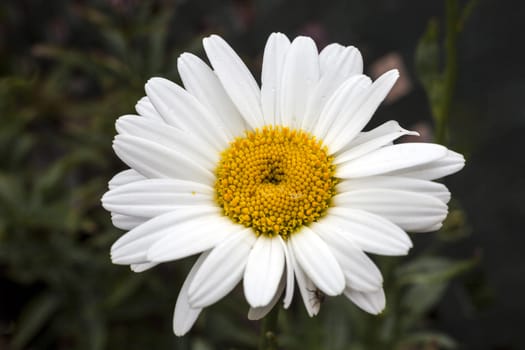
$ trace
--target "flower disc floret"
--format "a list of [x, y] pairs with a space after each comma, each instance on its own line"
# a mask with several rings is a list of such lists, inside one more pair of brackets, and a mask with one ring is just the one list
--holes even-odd
[[215, 185], [218, 204], [223, 208], [224, 214], [236, 222], [252, 228], [257, 235], [263, 234], [269, 236], [281, 235], [285, 239], [302, 226], [316, 221], [324, 215], [335, 192], [336, 179], [334, 175], [335, 169], [332, 157], [328, 156], [326, 147], [318, 140], [307, 132], [300, 130], [293, 130], [286, 127], [267, 126], [260, 129], [246, 132], [246, 136], [235, 139], [223, 153], [216, 171], [217, 179]]

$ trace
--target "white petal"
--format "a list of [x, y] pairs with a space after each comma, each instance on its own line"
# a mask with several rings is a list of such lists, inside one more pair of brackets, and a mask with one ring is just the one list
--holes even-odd
[[120, 229], [126, 230], [130, 230], [134, 228], [148, 220], [149, 219], [145, 217], [135, 216], [124, 215], [116, 213], [111, 213], [111, 219], [114, 226]]
[[[407, 135], [412, 135], [419, 136], [418, 132], [414, 132], [401, 128], [398, 123], [394, 121], [390, 121], [382, 125], [386, 126], [388, 124], [392, 127], [391, 131], [375, 138], [362, 142], [356, 146], [352, 143], [340, 151], [342, 152], [336, 156], [334, 160], [334, 164], [338, 164], [352, 160], [360, 157], [392, 142], [402, 136]], [[362, 139], [358, 141], [362, 141]]]
[[316, 232], [331, 249], [345, 276], [346, 281], [346, 285], [356, 290], [369, 292], [376, 290], [382, 286], [383, 278], [378, 268], [370, 259], [346, 234], [342, 233], [338, 230], [330, 230], [327, 226], [315, 225], [311, 229]]
[[146, 178], [135, 170], [133, 169], [127, 169], [116, 174], [108, 183], [108, 188], [111, 190], [119, 186], [133, 182], [146, 179]]
[[200, 140], [190, 133], [181, 130], [168, 125], [133, 116], [121, 116], [116, 123], [116, 128], [119, 134], [134, 136], [156, 143], [180, 152], [183, 151], [186, 157], [194, 160], [207, 169], [213, 171], [219, 159], [219, 153], [213, 148]]
[[147, 256], [147, 251], [152, 244], [164, 236], [168, 234], [172, 233], [189, 222], [194, 222], [199, 223], [201, 219], [212, 215], [216, 216], [220, 215], [220, 210], [215, 207], [192, 207], [188, 208], [181, 208], [174, 212], [170, 212], [152, 219], [135, 228], [122, 236], [115, 242], [111, 248], [111, 257], [114, 264], [133, 264], [148, 261]]
[[321, 76], [329, 69], [334, 66], [341, 54], [344, 50], [346, 48], [342, 45], [337, 43], [333, 43], [324, 47], [321, 51], [319, 55], [320, 67]]
[[117, 135], [114, 140], [113, 147], [115, 152], [123, 162], [145, 176], [151, 178], [172, 178], [195, 181], [210, 185], [214, 184], [215, 178], [213, 173], [197, 162], [187, 157], [187, 155], [181, 152], [144, 139], [128, 135]]
[[129, 265], [132, 271], [138, 273], [143, 272], [154, 267], [158, 265], [158, 263], [148, 262], [144, 263], [134, 264]]
[[206, 63], [196, 56], [188, 53], [183, 53], [178, 60], [178, 70], [185, 87], [196, 98], [215, 115], [219, 117], [224, 124], [229, 136], [234, 137], [242, 135], [244, 130], [247, 128], [243, 118], [233, 103], [216, 75]]
[[371, 83], [370, 78], [364, 75], [355, 75], [348, 78], [332, 95], [326, 103], [320, 114], [316, 124], [311, 130], [319, 139], [324, 140], [328, 132], [333, 128], [342, 129], [346, 120], [340, 116], [347, 110], [351, 110], [351, 108], [358, 107], [353, 103], [356, 101], [358, 102], [366, 92]]
[[176, 303], [174, 312], [173, 325], [174, 334], [178, 336], [183, 336], [189, 331], [197, 319], [202, 309], [200, 308], [193, 308], [188, 301], [188, 291], [189, 287], [192, 282], [195, 275], [206, 258], [208, 253], [202, 253], [199, 257], [190, 271], [179, 293]]
[[229, 293], [238, 283], [242, 278], [249, 254], [257, 236], [249, 228], [233, 234], [215, 247], [211, 252], [197, 273], [188, 291], [190, 304], [194, 307], [206, 307], [216, 302]]
[[[352, 141], [365, 126], [369, 121], [381, 102], [382, 102], [400, 75], [397, 70], [392, 70], [379, 77], [365, 92], [354, 99], [343, 100], [339, 103], [345, 103], [336, 119], [342, 121], [336, 125], [334, 124], [327, 133], [323, 140], [329, 149], [330, 153], [335, 153]], [[337, 125], [341, 126], [339, 129]]]
[[191, 181], [172, 179], [145, 179], [147, 180], [138, 181], [127, 184], [106, 192], [102, 198], [102, 203], [105, 209], [109, 211], [125, 215], [151, 218], [182, 207], [197, 205], [214, 205], [214, 191], [211, 187]]
[[261, 79], [261, 101], [264, 120], [266, 124], [274, 125], [279, 123], [281, 114], [279, 97], [281, 93], [281, 84], [283, 67], [285, 57], [290, 45], [289, 39], [283, 33], [272, 33], [268, 39], [265, 47], [263, 59]]
[[266, 316], [273, 308], [276, 304], [282, 293], [284, 289], [285, 282], [284, 275], [283, 275], [279, 284], [277, 291], [269, 304], [265, 306], [261, 307], [255, 307], [257, 308], [250, 307], [247, 318], [250, 320], [259, 320]]
[[154, 243], [148, 250], [147, 259], [153, 262], [162, 262], [175, 260], [187, 257], [212, 248], [231, 235], [235, 234], [245, 227], [235, 224], [228, 218], [214, 214], [207, 217], [200, 218], [174, 228], [167, 234]]
[[339, 194], [333, 197], [334, 206], [340, 206], [364, 210], [384, 217], [391, 221], [405, 230], [413, 232], [424, 231], [429, 227], [441, 223], [445, 218], [447, 214], [447, 206], [441, 201], [434, 197], [423, 194], [405, 191], [381, 189], [363, 189]]
[[374, 292], [361, 292], [347, 288], [344, 293], [350, 300], [360, 308], [368, 313], [376, 315], [380, 313], [384, 310], [386, 302], [385, 296], [384, 292], [382, 288]]
[[397, 121], [390, 120], [378, 126], [371, 130], [362, 132], [357, 135], [344, 149], [348, 149], [359, 145], [372, 140], [386, 135], [402, 129]]
[[221, 151], [228, 143], [228, 138], [224, 132], [220, 119], [211, 114], [195, 97], [178, 85], [166, 79], [160, 78], [152, 78], [146, 83], [145, 90], [150, 100], [168, 124], [191, 133], [196, 137], [214, 147], [217, 151]]
[[397, 170], [407, 168], [432, 162], [445, 156], [447, 152], [446, 148], [437, 144], [419, 143], [405, 143], [380, 148], [361, 157], [341, 164], [337, 167], [336, 172], [337, 176], [341, 178], [355, 178], [383, 174]]
[[332, 296], [338, 295], [343, 292], [345, 284], [345, 277], [338, 263], [330, 249], [318, 235], [305, 226], [298, 232], [291, 235], [289, 239], [290, 247], [300, 266], [317, 287], [327, 295]]
[[209, 60], [224, 88], [248, 124], [253, 128], [262, 127], [264, 122], [261, 106], [261, 97], [260, 90], [255, 80], [244, 63], [234, 51], [223, 39], [216, 35], [212, 35], [203, 39], [203, 45]]
[[310, 278], [307, 276], [294, 256], [293, 249], [288, 249], [288, 251], [292, 265], [293, 266], [299, 289], [301, 295], [307, 312], [310, 317], [314, 316], [318, 314], [320, 308], [321, 302], [317, 300], [316, 295], [317, 288]]
[[319, 79], [319, 65], [317, 48], [313, 40], [308, 37], [297, 37], [291, 44], [287, 52], [284, 64], [282, 76], [280, 96], [281, 114], [280, 125], [292, 127], [301, 127], [303, 119], [305, 115], [308, 100]]
[[412, 242], [406, 232], [390, 221], [380, 216], [364, 211], [356, 209], [340, 207], [330, 208], [329, 214], [317, 223], [315, 227], [319, 226], [322, 230], [330, 232], [337, 232], [342, 235], [346, 236], [364, 251], [371, 253], [383, 255], [405, 255], [412, 246]]
[[257, 239], [249, 256], [244, 275], [244, 292], [246, 299], [251, 307], [262, 307], [268, 305], [276, 293], [284, 269], [285, 259], [285, 255], [279, 240], [275, 238], [269, 238], [264, 235], [260, 235]]
[[419, 232], [431, 232], [438, 231], [443, 225], [442, 223], [438, 223], [438, 224], [433, 225], [426, 228], [421, 229]]
[[164, 119], [162, 117], [157, 111], [147, 96], [143, 96], [137, 103], [135, 107], [137, 113], [147, 119], [153, 120], [153, 121], [165, 123]]
[[294, 292], [294, 267], [290, 256], [289, 249], [287, 245], [279, 235], [279, 239], [282, 245], [285, 254], [286, 266], [286, 289], [285, 296], [283, 302], [284, 308], [287, 309], [290, 305], [292, 301]]
[[447, 187], [442, 184], [426, 180], [414, 178], [395, 176], [372, 176], [368, 177], [358, 178], [353, 179], [343, 180], [337, 184], [337, 193], [341, 193], [364, 189], [389, 189], [413, 192], [428, 195], [439, 199], [444, 203], [448, 203], [451, 197]]
[[435, 180], [452, 174], [457, 172], [463, 168], [465, 164], [465, 159], [461, 154], [448, 150], [446, 156], [442, 158], [423, 165], [419, 165], [390, 172], [389, 174], [416, 178], [428, 180]]
[[319, 80], [308, 99], [305, 118], [303, 119], [302, 128], [308, 131], [311, 131], [328, 100], [342, 83], [351, 76], [358, 74], [362, 74], [363, 62], [360, 52], [354, 47], [347, 47], [331, 57], [330, 61], [323, 69]]

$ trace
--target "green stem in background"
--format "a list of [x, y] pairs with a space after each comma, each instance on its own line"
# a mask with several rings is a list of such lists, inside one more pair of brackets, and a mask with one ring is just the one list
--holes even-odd
[[279, 306], [275, 306], [270, 312], [262, 321], [261, 330], [258, 350], [278, 350], [277, 329], [277, 325], [279, 309]]
[[441, 111], [442, 115], [437, 118], [435, 137], [436, 141], [441, 144], [448, 144], [448, 126], [453, 96], [455, 91], [455, 86], [457, 78], [458, 65], [457, 64], [457, 48], [458, 26], [458, 7], [457, 0], [446, 0], [446, 37], [445, 41], [446, 57], [444, 76], [444, 94], [442, 102]]

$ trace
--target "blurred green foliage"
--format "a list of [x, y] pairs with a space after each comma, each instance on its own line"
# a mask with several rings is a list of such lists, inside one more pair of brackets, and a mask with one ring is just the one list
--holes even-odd
[[[172, 311], [178, 291], [192, 259], [161, 266], [141, 274], [134, 274], [126, 268], [112, 265], [108, 255], [110, 244], [122, 233], [111, 225], [109, 214], [100, 207], [100, 199], [111, 176], [123, 167], [111, 150], [115, 118], [129, 112], [143, 93], [143, 84], [150, 76], [161, 75], [177, 81], [176, 58], [183, 51], [200, 52], [200, 39], [206, 32], [231, 30], [222, 22], [235, 23], [234, 19], [224, 19], [225, 5], [213, 3], [217, 11], [208, 27], [190, 26], [176, 3], [165, 1], [144, 2], [124, 1], [43, 2], [3, 2], [0, 6], [3, 45], [0, 52], [0, 242], [0, 287], [4, 295], [0, 315], [0, 348], [15, 349], [248, 349], [257, 347], [259, 324], [246, 319], [247, 307], [240, 290], [203, 313], [191, 333], [183, 338], [174, 338], [171, 329]], [[432, 247], [415, 257], [376, 259], [385, 277], [387, 308], [380, 316], [371, 316], [359, 310], [343, 297], [326, 300], [318, 317], [309, 319], [298, 295], [290, 310], [279, 314], [279, 345], [286, 349], [349, 349], [354, 350], [455, 349], [458, 343], [447, 335], [426, 326], [428, 314], [437, 304], [453, 278], [470, 269], [478, 259], [454, 260], [439, 256], [439, 247], [464, 237], [468, 232], [463, 212], [456, 206]], [[436, 116], [445, 91], [438, 82], [435, 59], [439, 54], [435, 24], [431, 24], [418, 49], [420, 72]], [[251, 66], [257, 66], [257, 57], [250, 57]]]

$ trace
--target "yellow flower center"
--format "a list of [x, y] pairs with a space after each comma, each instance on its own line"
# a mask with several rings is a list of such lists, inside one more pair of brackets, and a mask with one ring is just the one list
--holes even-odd
[[334, 175], [335, 167], [332, 163], [333, 157], [328, 156], [326, 147], [307, 132], [284, 127], [264, 126], [262, 130], [248, 131], [245, 137], [237, 137], [222, 154], [216, 172], [217, 179], [215, 185], [218, 203], [223, 209], [225, 214], [236, 222], [252, 228], [257, 235], [262, 234], [269, 236], [280, 235], [285, 239], [302, 226], [318, 220], [325, 212], [335, 191], [337, 180]]

